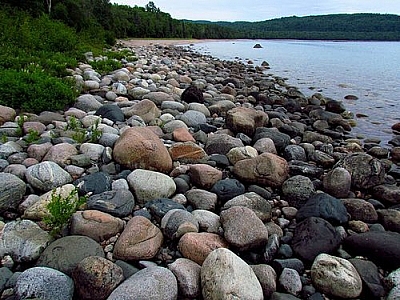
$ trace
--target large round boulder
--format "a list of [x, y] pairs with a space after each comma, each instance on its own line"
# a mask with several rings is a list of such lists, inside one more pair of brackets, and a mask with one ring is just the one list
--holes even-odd
[[364, 153], [354, 153], [345, 157], [339, 161], [336, 165], [336, 167], [342, 167], [346, 169], [351, 175], [352, 186], [356, 188], [364, 189], [368, 189], [380, 184], [383, 183], [385, 175], [385, 169], [383, 164], [377, 159], [368, 154]]
[[131, 169], [138, 169], [138, 168], [162, 172], [166, 173], [172, 170], [172, 160], [166, 147], [155, 133], [146, 127], [133, 127], [125, 130], [115, 144], [113, 154], [115, 161], [125, 167]]
[[255, 158], [240, 160], [234, 165], [233, 172], [238, 178], [247, 182], [275, 187], [281, 186], [288, 176], [289, 174], [289, 168], [288, 164], [286, 160], [274, 154], [270, 153], [263, 153]]

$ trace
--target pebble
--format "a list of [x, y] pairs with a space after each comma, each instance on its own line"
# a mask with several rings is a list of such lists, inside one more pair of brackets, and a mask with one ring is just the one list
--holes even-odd
[[[165, 299], [198, 298], [217, 299], [232, 292], [247, 299], [322, 299], [323, 295], [345, 298], [398, 298], [398, 283], [383, 287], [379, 278], [399, 268], [399, 169], [399, 138], [395, 137], [385, 146], [380, 140], [355, 138], [351, 133], [351, 113], [343, 112], [343, 103], [325, 98], [321, 93], [307, 97], [278, 77], [263, 72], [262, 68], [235, 61], [229, 62], [198, 54], [185, 47], [151, 45], [132, 48], [137, 60], [123, 59], [124, 67], [102, 76], [87, 64], [81, 64], [71, 75], [87, 87], [87, 93], [80, 95], [75, 104], [64, 112], [43, 112], [37, 115], [27, 113], [21, 129], [18, 124], [19, 117], [12, 108], [0, 106], [0, 135], [4, 136], [0, 150], [0, 256], [7, 283], [0, 282], [1, 298], [23, 298], [25, 291], [33, 292], [28, 296], [44, 299], [71, 299], [73, 294], [86, 299], [113, 299], [150, 298]], [[71, 198], [86, 196], [87, 201], [70, 219], [59, 236], [51, 237], [43, 220], [49, 213], [47, 206], [54, 191], [65, 198], [77, 188], [78, 194]], [[319, 263], [321, 255], [329, 255], [354, 280], [357, 272], [364, 283], [360, 293], [358, 278], [352, 286], [326, 287], [332, 281], [326, 273], [317, 281], [315, 275], [327, 269]], [[68, 127], [73, 116], [89, 135], [95, 125], [102, 134], [98, 142], [78, 142], [72, 138], [76, 132]], [[19, 131], [28, 132], [30, 128], [42, 133], [38, 143], [30, 143]], [[43, 280], [56, 280], [58, 276], [61, 271], [62, 288], [56, 288], [59, 283], [42, 285]], [[24, 273], [29, 275], [29, 282], [22, 285], [17, 276]], [[350, 260], [357, 271], [347, 265]]]

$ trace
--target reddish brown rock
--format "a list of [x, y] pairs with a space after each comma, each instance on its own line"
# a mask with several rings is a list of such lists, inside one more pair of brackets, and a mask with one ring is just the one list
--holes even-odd
[[46, 154], [43, 159], [43, 161], [52, 161], [56, 163], [62, 167], [64, 167], [69, 164], [70, 164], [70, 157], [74, 155], [78, 154], [78, 151], [74, 145], [67, 143], [61, 143], [55, 145], [50, 148]]
[[174, 140], [178, 142], [185, 142], [190, 141], [195, 142], [195, 140], [191, 134], [186, 128], [182, 127], [176, 129], [172, 132], [173, 138]]
[[234, 132], [237, 133], [241, 132], [251, 137], [253, 136], [257, 127], [262, 127], [269, 121], [268, 115], [264, 112], [248, 108], [240, 107], [236, 107], [227, 112], [226, 119], [226, 126]]
[[196, 143], [188, 141], [189, 142], [183, 142], [185, 143], [179, 142], [174, 144], [169, 148], [169, 152], [171, 157], [173, 161], [179, 161], [185, 163], [198, 163], [205, 160], [207, 157], [207, 155], [203, 148], [196, 144]]
[[396, 131], [400, 132], [400, 122], [393, 124], [391, 128], [392, 129]]
[[220, 248], [228, 248], [229, 244], [220, 235], [212, 233], [200, 232], [202, 233], [187, 233], [179, 240], [178, 247], [179, 250], [185, 258], [187, 258], [201, 265], [209, 254], [214, 250]]
[[124, 230], [115, 244], [113, 253], [115, 258], [129, 261], [130, 260], [144, 260], [153, 258], [157, 253], [163, 242], [163, 235], [160, 229], [149, 220], [147, 218], [140, 216], [134, 216], [127, 224]]
[[240, 179], [247, 182], [252, 183], [275, 187], [281, 186], [288, 176], [289, 174], [289, 168], [288, 164], [286, 160], [274, 154], [270, 153], [263, 153], [258, 156], [250, 159], [246, 159], [239, 161], [234, 165], [233, 172]]
[[110, 238], [114, 236], [123, 230], [124, 224], [122, 220], [118, 218], [114, 217], [109, 214], [100, 211], [94, 210], [87, 210], [74, 213], [71, 219], [71, 234], [76, 235], [82, 235], [90, 237], [98, 242], [101, 242]]
[[36, 133], [41, 134], [46, 130], [46, 126], [43, 123], [39, 122], [35, 122], [27, 121], [23, 123], [23, 131], [25, 134], [29, 134], [31, 132], [38, 132]]
[[16, 116], [16, 112], [13, 108], [1, 105], [0, 106], [0, 125], [2, 125], [6, 122], [10, 121], [14, 121]]
[[354, 198], [349, 198], [347, 199], [343, 199], [341, 200], [350, 216], [351, 220], [357, 220], [362, 221], [368, 223], [374, 223], [378, 221], [378, 215], [373, 205], [370, 203], [362, 199]]
[[400, 161], [400, 147], [393, 147], [391, 150], [390, 154], [392, 159], [397, 162]]
[[172, 170], [172, 160], [167, 149], [157, 135], [155, 135], [153, 131], [145, 127], [133, 127], [125, 130], [116, 142], [114, 147], [113, 154], [115, 161], [125, 167], [131, 169], [138, 169], [136, 168], [151, 170], [166, 173]]
[[191, 165], [189, 171], [189, 175], [193, 184], [200, 188], [208, 189], [212, 187], [216, 182], [222, 179], [222, 171], [219, 170], [209, 165], [205, 164], [193, 164], [195, 165]]
[[130, 117], [134, 115], [140, 116], [146, 123], [148, 123], [154, 119], [159, 117], [161, 114], [161, 112], [153, 101], [146, 99], [144, 99], [130, 107], [126, 109], [123, 109], [123, 114], [124, 112], [125, 117]]
[[90, 256], [85, 258], [77, 265], [72, 274], [72, 277], [74, 281], [77, 294], [79, 295], [79, 299], [88, 300], [99, 300], [106, 299], [109, 295], [124, 279], [122, 268], [110, 261], [104, 258], [96, 256]]
[[30, 144], [27, 150], [28, 156], [35, 159], [40, 162], [47, 153], [52, 146], [52, 143], [48, 142], [41, 144]]

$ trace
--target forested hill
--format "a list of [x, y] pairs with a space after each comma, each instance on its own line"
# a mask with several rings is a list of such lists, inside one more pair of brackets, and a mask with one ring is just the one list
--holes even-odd
[[400, 16], [391, 14], [380, 14], [360, 13], [358, 14], [340, 14], [313, 16], [297, 17], [296, 16], [279, 18], [258, 22], [219, 22], [197, 21], [194, 23], [219, 25], [233, 30], [240, 38], [285, 38], [308, 39], [333, 39], [356, 40], [400, 40]]
[[108, 0], [26, 0], [22, 1], [10, 0], [0, 0], [0, 12], [3, 11], [5, 15], [20, 21], [21, 16], [16, 17], [16, 11], [21, 11], [35, 18], [46, 16], [55, 21], [60, 21], [80, 33], [105, 40], [108, 44], [112, 44], [115, 38], [176, 38], [219, 39], [268, 39], [272, 38], [293, 39], [325, 39], [364, 40], [393, 40], [400, 41], [400, 16], [387, 14], [344, 14], [298, 17], [286, 17], [258, 22], [220, 22], [181, 20], [175, 19], [167, 12], [163, 12], [151, 1], [144, 7], [113, 4]]

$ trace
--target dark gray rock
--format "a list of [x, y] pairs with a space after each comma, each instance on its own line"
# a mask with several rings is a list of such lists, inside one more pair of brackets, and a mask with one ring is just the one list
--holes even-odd
[[92, 209], [97, 210], [108, 213], [114, 216], [119, 217], [125, 217], [131, 214], [135, 204], [135, 200], [133, 194], [129, 190], [120, 189], [116, 190], [108, 191], [93, 195], [89, 197], [87, 203], [88, 209]]
[[367, 260], [354, 258], [349, 260], [354, 266], [359, 274], [363, 282], [364, 287], [361, 296], [362, 299], [381, 299], [385, 294], [385, 290], [380, 279], [380, 275], [377, 266], [372, 262]]
[[240, 147], [244, 147], [244, 146], [243, 142], [239, 139], [226, 134], [215, 134], [209, 136], [205, 145], [204, 149], [208, 155], [215, 154], [221, 154], [225, 155], [233, 148]]
[[338, 162], [334, 167], [342, 167], [346, 169], [351, 175], [352, 179], [352, 186], [356, 188], [364, 189], [368, 189], [383, 183], [385, 175], [385, 169], [382, 163], [377, 159], [368, 154], [364, 153], [354, 153], [345, 157]]
[[244, 193], [245, 191], [245, 187], [241, 182], [236, 179], [227, 178], [222, 180], [221, 180], [214, 184], [215, 185], [211, 188], [211, 192], [217, 194], [219, 200], [223, 203], [235, 197]]
[[305, 151], [304, 148], [298, 145], [289, 145], [284, 149], [283, 154], [283, 156], [288, 162], [294, 160], [301, 161], [305, 161], [307, 160], [307, 156]]
[[248, 192], [252, 192], [256, 193], [262, 197], [267, 200], [271, 199], [272, 194], [271, 193], [271, 192], [264, 188], [257, 185], [250, 185], [247, 190]]
[[293, 161], [289, 161], [289, 172], [292, 176], [297, 175], [301, 175], [306, 176], [312, 178], [319, 178], [323, 175], [324, 171], [323, 168], [315, 166], [316, 165], [305, 162], [296, 160], [291, 160]]
[[176, 193], [179, 194], [183, 194], [187, 192], [190, 188], [189, 182], [185, 180], [184, 179], [179, 177], [176, 177], [172, 180], [174, 180], [176, 187]]
[[153, 217], [159, 222], [164, 216], [167, 212], [173, 209], [181, 209], [186, 210], [186, 209], [183, 205], [173, 201], [173, 200], [166, 198], [159, 198], [146, 202], [145, 206], [150, 212]]
[[207, 123], [199, 123], [201, 124], [196, 124], [194, 127], [193, 125], [194, 131], [202, 131], [207, 134], [210, 133], [217, 131], [219, 129], [215, 126]]
[[17, 208], [20, 202], [25, 194], [26, 190], [26, 186], [25, 182], [18, 177], [12, 174], [6, 173], [0, 173], [0, 214], [8, 210], [13, 210]]
[[198, 88], [194, 86], [189, 86], [189, 87], [185, 89], [181, 95], [181, 100], [187, 103], [191, 103], [193, 102], [200, 103], [204, 103], [204, 99], [202, 91]]
[[282, 191], [286, 201], [288, 201], [289, 205], [300, 209], [315, 192], [314, 186], [311, 180], [307, 177], [300, 175], [296, 175], [289, 178], [283, 183], [282, 187]]
[[72, 272], [79, 262], [85, 258], [91, 256], [97, 256], [104, 257], [104, 252], [102, 247], [97, 242], [90, 238], [85, 236], [67, 236], [59, 239], [50, 244], [42, 253], [39, 258], [36, 265], [52, 268], [60, 271], [70, 276]]
[[6, 285], [9, 279], [13, 276], [13, 272], [11, 270], [6, 267], [0, 267], [0, 292], [2, 292]]
[[258, 127], [255, 132], [253, 139], [253, 142], [255, 142], [259, 139], [264, 138], [270, 138], [274, 143], [276, 148], [279, 153], [282, 153], [286, 147], [290, 144], [290, 136], [275, 129], [271, 128], [262, 127]]
[[287, 293], [275, 292], [271, 295], [271, 296], [270, 300], [299, 300], [301, 299], [297, 297]]
[[199, 224], [196, 218], [189, 212], [185, 210], [181, 209], [175, 209], [170, 211], [161, 219], [161, 227], [163, 231], [164, 235], [170, 239], [178, 239], [186, 233], [189, 232], [199, 232]]
[[400, 267], [400, 234], [393, 232], [370, 231], [370, 232], [355, 234], [350, 236], [345, 239], [343, 245], [345, 250], [356, 256], [365, 256], [378, 265], [388, 270], [394, 270]]
[[277, 254], [278, 257], [284, 259], [291, 258], [293, 255], [293, 251], [289, 244], [282, 244], [279, 248]]
[[400, 145], [400, 135], [396, 135], [398, 136], [394, 136], [388, 143], [394, 146], [395, 147], [399, 147]]
[[227, 167], [231, 165], [229, 160], [226, 155], [218, 154], [214, 154], [210, 156], [209, 157], [209, 161], [214, 162], [215, 162], [217, 167], [219, 167], [223, 168]]
[[335, 113], [340, 114], [347, 110], [346, 109], [342, 101], [332, 100], [330, 100], [326, 102], [325, 109], [326, 111]]
[[291, 244], [295, 254], [307, 263], [311, 263], [315, 258], [315, 257], [321, 253], [331, 254], [339, 248], [341, 240], [339, 235], [331, 224], [327, 221], [321, 218], [313, 217], [309, 217], [296, 226]]
[[274, 269], [278, 275], [281, 274], [284, 268], [288, 268], [296, 270], [299, 274], [301, 274], [305, 271], [305, 267], [303, 263], [300, 259], [296, 258], [290, 258], [288, 259], [274, 259], [271, 263], [271, 265]]
[[310, 217], [318, 217], [326, 220], [334, 225], [338, 225], [343, 224], [348, 222], [348, 216], [346, 208], [340, 200], [325, 193], [317, 193], [309, 198], [309, 199], [298, 211], [296, 215], [296, 220], [300, 222]]
[[121, 109], [118, 105], [112, 104], [106, 104], [102, 106], [95, 112], [95, 115], [100, 116], [103, 118], [106, 118], [114, 122], [124, 122], [125, 118], [123, 113]]
[[270, 263], [274, 258], [279, 249], [280, 245], [280, 243], [279, 238], [277, 234], [273, 234], [269, 236], [268, 241], [265, 247], [262, 256], [263, 254], [263, 261], [266, 263]]
[[95, 172], [97, 173], [90, 174], [80, 178], [74, 181], [73, 183], [78, 189], [79, 194], [86, 195], [87, 193], [98, 194], [111, 190], [112, 179], [111, 179], [110, 175], [107, 174], [103, 172]]
[[123, 270], [123, 274], [125, 279], [129, 278], [131, 276], [139, 271], [140, 270], [131, 264], [121, 260], [116, 260], [115, 263], [117, 265]]

